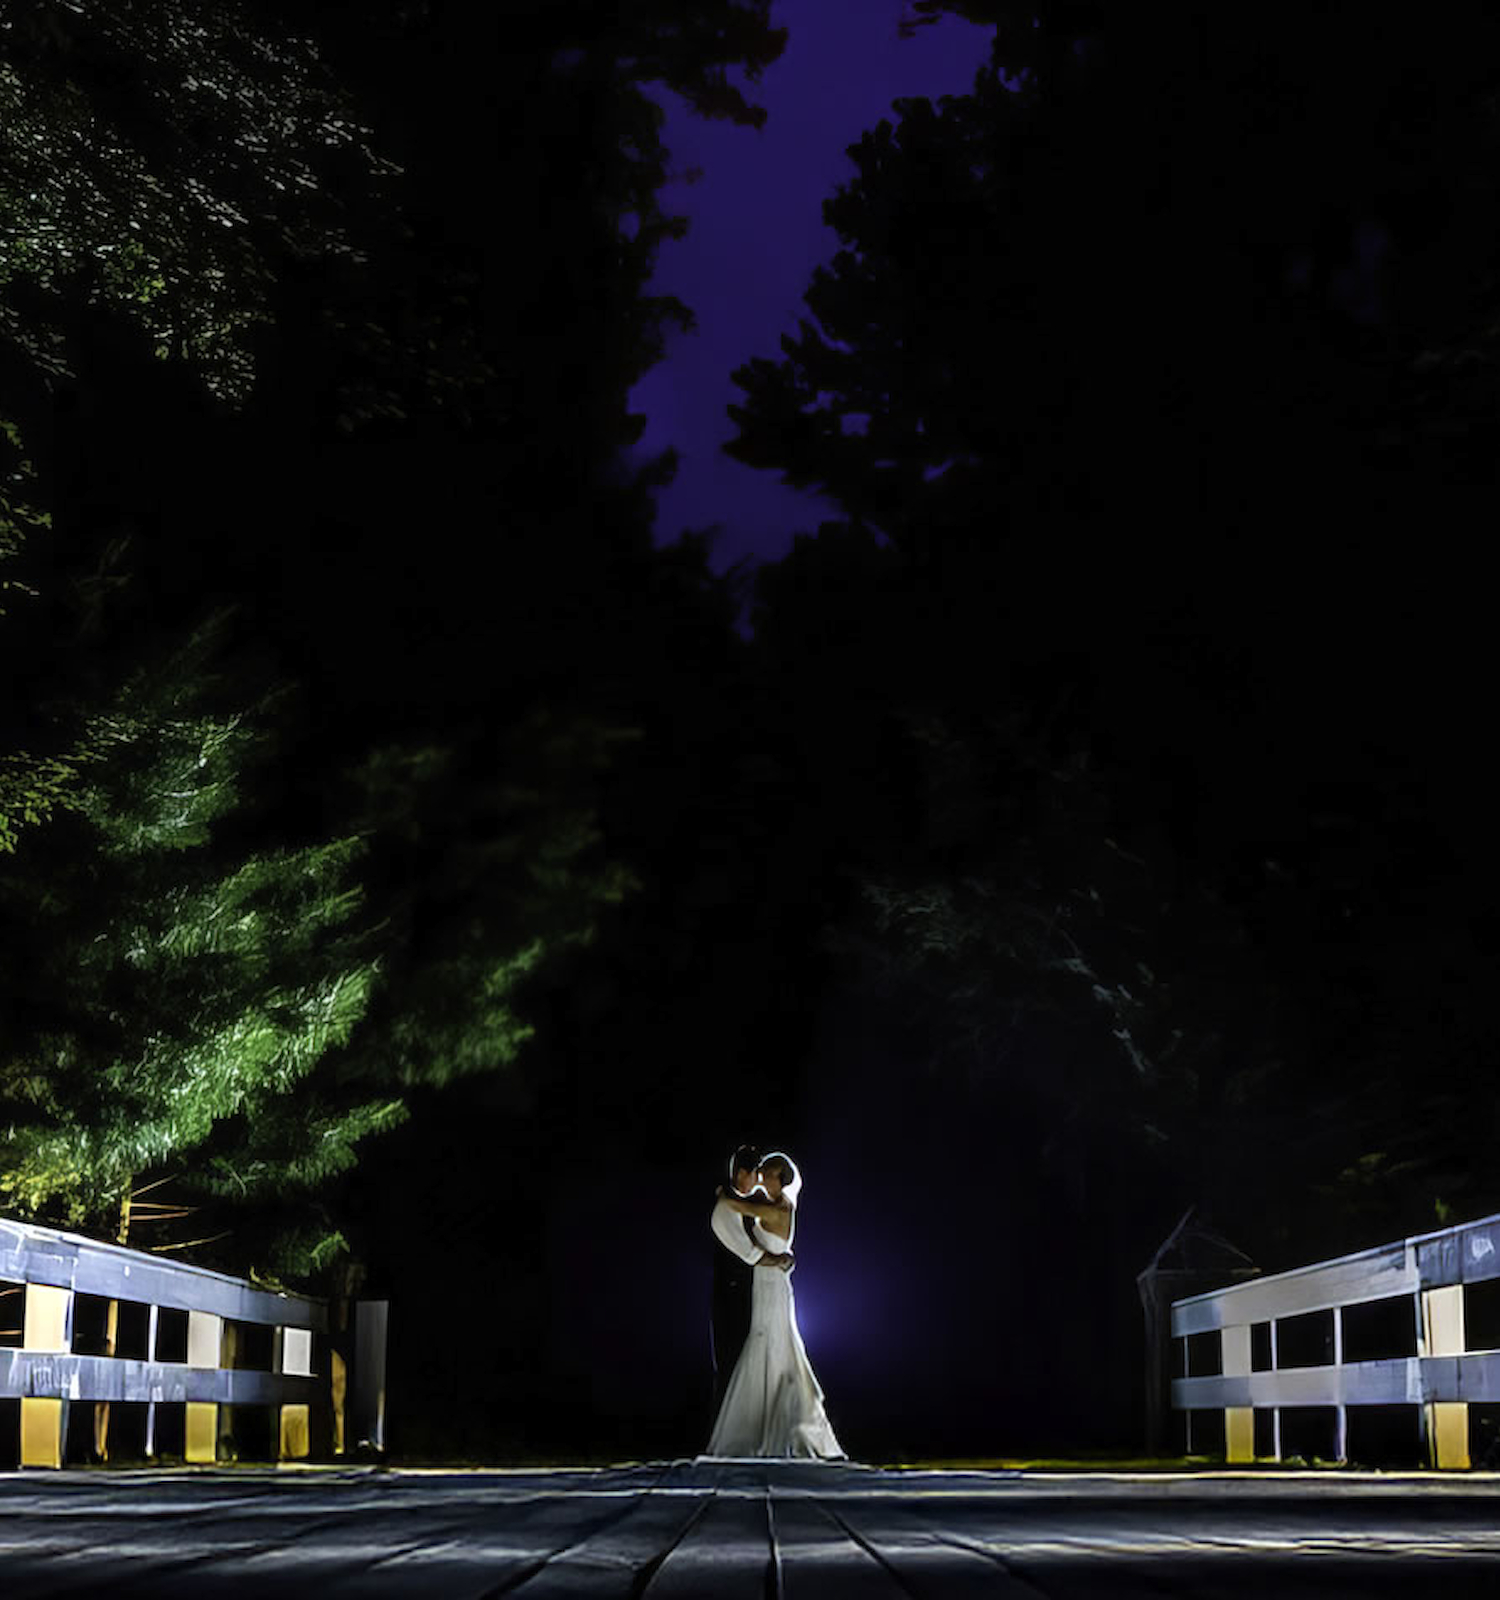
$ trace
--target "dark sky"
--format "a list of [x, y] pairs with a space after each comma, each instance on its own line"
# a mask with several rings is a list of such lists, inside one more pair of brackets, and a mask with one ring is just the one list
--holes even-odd
[[691, 219], [685, 239], [663, 241], [648, 294], [677, 294], [697, 315], [697, 331], [669, 333], [666, 358], [630, 393], [630, 410], [649, 417], [638, 451], [649, 456], [674, 445], [682, 455], [676, 480], [658, 495], [657, 543], [672, 543], [686, 527], [724, 523], [711, 565], [720, 573], [744, 556], [775, 562], [789, 550], [795, 532], [810, 532], [838, 510], [833, 501], [781, 485], [777, 473], [751, 469], [724, 455], [719, 447], [736, 432], [725, 408], [744, 399], [729, 373], [755, 355], [779, 360], [781, 334], [795, 335], [811, 273], [840, 247], [836, 233], [822, 221], [822, 202], [857, 173], [845, 150], [884, 117], [895, 123], [894, 98], [967, 94], [988, 57], [994, 32], [949, 15], [905, 40], [897, 32], [905, 0], [801, 0], [772, 7], [772, 24], [790, 29], [785, 51], [755, 85], [734, 73], [731, 80], [769, 113], [762, 130], [698, 118], [672, 91], [657, 85], [666, 120], [660, 133], [676, 173], [702, 168], [702, 180], [668, 186], [662, 208]]

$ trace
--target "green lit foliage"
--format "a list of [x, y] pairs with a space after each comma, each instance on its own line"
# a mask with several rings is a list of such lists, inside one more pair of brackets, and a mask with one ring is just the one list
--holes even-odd
[[311, 1184], [349, 1161], [354, 1140], [393, 1121], [398, 1109], [386, 1100], [326, 1109], [297, 1102], [296, 1117], [278, 1116], [325, 1054], [346, 1042], [368, 1003], [378, 964], [360, 953], [353, 923], [361, 898], [354, 871], [364, 845], [353, 836], [299, 848], [254, 849], [232, 843], [243, 822], [242, 780], [268, 755], [263, 725], [272, 697], [239, 716], [213, 708], [206, 672], [220, 623], [203, 627], [182, 650], [138, 669], [85, 730], [70, 807], [28, 837], [0, 891], [0, 929], [7, 955], [7, 1030], [0, 1062], [0, 1200], [8, 1208], [86, 1226], [116, 1214], [122, 1197], [143, 1174], [193, 1167], [216, 1131], [232, 1118], [296, 1125], [307, 1137], [281, 1151], [278, 1184]]
[[232, 1215], [237, 1252], [278, 1273], [303, 1278], [349, 1250], [338, 1192], [328, 1181], [371, 1155], [359, 1142], [398, 1126], [423, 1093], [486, 1074], [506, 1081], [510, 1104], [526, 1104], [524, 1053], [536, 1030], [527, 1010], [546, 982], [566, 981], [567, 957], [593, 943], [602, 916], [640, 884], [629, 869], [602, 856], [595, 784], [630, 730], [607, 727], [588, 717], [540, 710], [506, 733], [472, 728], [442, 743], [380, 747], [350, 774], [351, 827], [366, 843], [368, 940], [361, 946], [382, 972], [367, 1009], [346, 1043], [325, 1052], [292, 1092], [270, 1096], [218, 1123], [179, 1188]]
[[0, 50], [0, 330], [43, 372], [69, 372], [65, 336], [55, 315], [61, 297], [85, 283], [91, 296], [130, 315], [147, 332], [159, 357], [187, 360], [202, 372], [211, 392], [228, 402], [242, 401], [254, 379], [246, 332], [263, 317], [264, 292], [277, 253], [358, 255], [330, 178], [377, 183], [400, 169], [373, 154], [345, 93], [327, 77], [310, 42], [260, 30], [238, 5], [157, 0], [124, 6], [116, 0], [47, 0], [7, 13]]
[[73, 804], [77, 777], [76, 763], [64, 757], [37, 757], [23, 751], [0, 756], [0, 853], [14, 853], [18, 834], [22, 829], [38, 825], [47, 819], [55, 809]]

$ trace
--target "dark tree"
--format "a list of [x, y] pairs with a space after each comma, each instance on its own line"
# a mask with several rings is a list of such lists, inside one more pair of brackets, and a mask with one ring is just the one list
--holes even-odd
[[[1171, 993], [1157, 1023], [1183, 1029], [1181, 1080], [1150, 1119], [1175, 1125], [1181, 1160], [1233, 1194], [1238, 1183], [1213, 1156], [1237, 1118], [1262, 1117], [1284, 1159], [1261, 1182], [1304, 1194], [1320, 1186], [1329, 1247], [1446, 1215], [1455, 1186], [1481, 1205], [1468, 1131], [1445, 1111], [1487, 1037], [1467, 893], [1442, 887], [1463, 856], [1491, 865], [1495, 855], [1470, 805], [1473, 651], [1487, 601], [1413, 594], [1408, 564], [1375, 553], [1408, 545], [1418, 524], [1444, 546], [1488, 507], [1494, 266], [1492, 18], [1466, 12], [1461, 63], [1451, 44], [1262, 11], [1185, 24], [1145, 8], [917, 6], [997, 21], [995, 57], [971, 96], [907, 103], [850, 151], [861, 173], [824, 206], [845, 247], [813, 279], [800, 336], [734, 374], [746, 394], [730, 454], [836, 498], [848, 515], [759, 575], [756, 627], [788, 684], [812, 670], [893, 698], [910, 727], [971, 726], [956, 788], [977, 819], [930, 860], [914, 844], [861, 878], [883, 901], [882, 959], [934, 985], [934, 1032], [950, 1041], [974, 1002], [993, 1022], [1037, 992], [1006, 955], [1030, 917], [1095, 884], [1107, 908], [1078, 956], [1108, 994], [1136, 959]], [[1085, 823], [985, 723], [988, 712], [1053, 729], [1043, 748], [1083, 750], [1103, 811]], [[1107, 892], [1100, 876], [1104, 836], [1144, 863], [1137, 888]], [[1066, 1098], [1088, 1104], [1109, 1081], [1096, 1054]], [[1432, 996], [1456, 1004], [1430, 1075]], [[1038, 780], [1050, 796], [1040, 834], [1019, 820]], [[830, 606], [843, 621], [814, 647], [801, 642]], [[1420, 774], [1435, 761], [1450, 797], [1427, 800]], [[1048, 868], [1028, 888], [1027, 855], [1046, 839]], [[1095, 1010], [1080, 970], [1071, 1014]], [[1280, 1018], [1254, 998], [1284, 996]]]

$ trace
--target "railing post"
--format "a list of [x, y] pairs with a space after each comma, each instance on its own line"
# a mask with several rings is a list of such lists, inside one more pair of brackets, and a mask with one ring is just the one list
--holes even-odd
[[[1225, 1459], [1230, 1464], [1253, 1462], [1254, 1457], [1254, 1412], [1251, 1406], [1225, 1407]], [[1248, 1325], [1221, 1327], [1221, 1375], [1227, 1377], [1248, 1377], [1251, 1371], [1251, 1332]]]
[[385, 1450], [385, 1429], [386, 1356], [389, 1303], [383, 1300], [360, 1300], [355, 1303], [355, 1343], [353, 1428], [355, 1447], [367, 1446], [383, 1456]]
[[[22, 1348], [30, 1352], [68, 1353], [72, 1348], [73, 1292], [69, 1289], [34, 1283], [25, 1284]], [[62, 1468], [68, 1405], [62, 1398], [23, 1396], [20, 1401], [20, 1466]]]
[[[280, 1326], [275, 1331], [273, 1369], [278, 1373], [307, 1376], [312, 1375], [312, 1332], [307, 1329]], [[306, 1458], [310, 1453], [310, 1406], [306, 1403], [288, 1403], [278, 1407], [278, 1460]]]
[[1343, 1399], [1343, 1331], [1342, 1306], [1335, 1305], [1332, 1309], [1333, 1319], [1333, 1363], [1339, 1374], [1338, 1383], [1339, 1400], [1336, 1406], [1335, 1461], [1347, 1462], [1347, 1407]]
[[[1272, 1407], [1273, 1429], [1273, 1458], [1280, 1463], [1282, 1457], [1281, 1434], [1281, 1406]], [[1279, 1370], [1279, 1362], [1277, 1332], [1277, 1319], [1271, 1318], [1269, 1323], [1270, 1367], [1273, 1372]]]
[[[219, 1409], [216, 1402], [187, 1401], [185, 1405], [184, 1461], [197, 1464], [215, 1464], [217, 1457]], [[221, 1366], [224, 1318], [214, 1313], [189, 1310], [187, 1362], [188, 1367], [217, 1369]]]
[[[153, 1302], [148, 1309], [146, 1356], [147, 1364], [156, 1364], [159, 1317], [159, 1307]], [[145, 1439], [145, 1454], [148, 1459], [155, 1457], [156, 1410], [157, 1402], [154, 1397], [147, 1401]]]
[[[1466, 1345], [1463, 1284], [1453, 1284], [1422, 1290], [1420, 1297], [1424, 1352], [1429, 1357], [1463, 1355]], [[1429, 1462], [1434, 1468], [1462, 1470], [1470, 1466], [1468, 1443], [1468, 1407], [1465, 1401], [1437, 1401], [1427, 1403], [1424, 1407]]]

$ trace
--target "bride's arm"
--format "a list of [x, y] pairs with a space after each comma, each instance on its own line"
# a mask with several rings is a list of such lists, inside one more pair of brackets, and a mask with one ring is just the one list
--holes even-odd
[[740, 1215], [751, 1217], [762, 1222], [768, 1222], [782, 1215], [785, 1208], [766, 1201], [745, 1200], [725, 1191], [721, 1186], [718, 1193], [725, 1204]]

